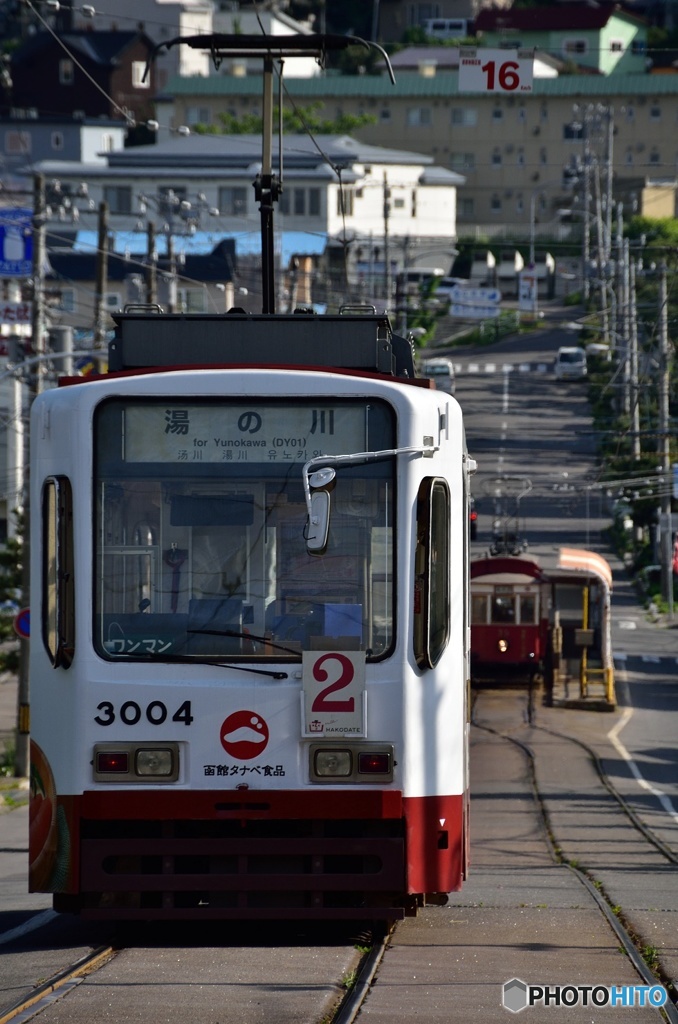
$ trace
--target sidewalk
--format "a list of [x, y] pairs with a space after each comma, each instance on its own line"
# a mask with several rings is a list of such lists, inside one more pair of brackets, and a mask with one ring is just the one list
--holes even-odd
[[[1, 673], [0, 678], [0, 769], [4, 766], [11, 752], [13, 756], [17, 718], [18, 677], [10, 673]], [[15, 778], [11, 776], [0, 775], [0, 813], [25, 804], [28, 800], [28, 780]]]

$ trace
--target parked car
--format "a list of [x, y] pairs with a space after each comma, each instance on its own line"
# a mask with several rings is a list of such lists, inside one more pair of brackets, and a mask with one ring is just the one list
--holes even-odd
[[572, 380], [585, 378], [587, 375], [587, 357], [584, 349], [576, 347], [561, 347], [558, 351], [555, 362], [554, 367], [555, 376], [557, 380]]

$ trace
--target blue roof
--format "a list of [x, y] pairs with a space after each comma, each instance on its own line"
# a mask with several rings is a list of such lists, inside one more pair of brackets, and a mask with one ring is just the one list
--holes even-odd
[[[174, 235], [175, 254], [198, 255], [211, 253], [220, 242], [226, 239], [233, 239], [236, 247], [236, 257], [261, 254], [261, 231], [226, 234], [219, 232], [197, 232], [192, 235]], [[276, 251], [285, 263], [294, 255], [318, 255], [324, 252], [327, 242], [327, 235], [322, 233], [284, 231], [275, 233]], [[113, 248], [115, 252], [136, 256], [145, 254], [147, 250], [147, 234], [143, 232], [128, 232], [118, 231], [113, 233]], [[73, 245], [73, 252], [96, 252], [99, 236], [93, 231], [79, 231]], [[157, 234], [156, 239], [159, 254], [163, 256], [166, 252], [166, 242], [162, 234]]]

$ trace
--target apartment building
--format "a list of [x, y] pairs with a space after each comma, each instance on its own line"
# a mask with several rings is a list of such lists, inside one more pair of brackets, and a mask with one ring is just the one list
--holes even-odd
[[[457, 228], [460, 236], [474, 231], [491, 236], [497, 234], [528, 235], [533, 214], [538, 233], [547, 233], [559, 224], [563, 210], [573, 209], [582, 184], [578, 170], [584, 165], [604, 167], [610, 160], [615, 182], [615, 201], [622, 201], [628, 213], [637, 207], [640, 198], [632, 186], [624, 187], [625, 179], [675, 180], [678, 163], [678, 74], [561, 75], [557, 78], [536, 78], [530, 94], [459, 93], [457, 72], [429, 73], [399, 72], [394, 86], [386, 76], [340, 76], [328, 74], [317, 79], [286, 79], [287, 94], [300, 107], [320, 100], [327, 119], [343, 114], [371, 114], [375, 122], [354, 132], [355, 137], [379, 146], [399, 147], [433, 159], [437, 165], [464, 176], [457, 203]], [[172, 80], [166, 93], [159, 98], [158, 119], [166, 126], [194, 125], [193, 113], [199, 105], [203, 121], [216, 126], [221, 111], [236, 115], [261, 111], [261, 78], [253, 76]]]

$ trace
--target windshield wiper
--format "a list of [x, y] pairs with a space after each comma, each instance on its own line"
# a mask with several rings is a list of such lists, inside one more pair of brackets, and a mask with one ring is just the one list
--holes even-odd
[[206, 664], [216, 667], [233, 669], [263, 675], [277, 680], [288, 679], [288, 673], [281, 671], [266, 670], [242, 665], [217, 661], [202, 661], [201, 664]]
[[255, 634], [228, 629], [223, 630], [213, 629], [193, 629], [189, 628], [186, 633], [195, 634], [239, 638], [241, 639], [255, 641], [300, 657], [301, 655], [299, 650], [273, 642], [269, 638]]

